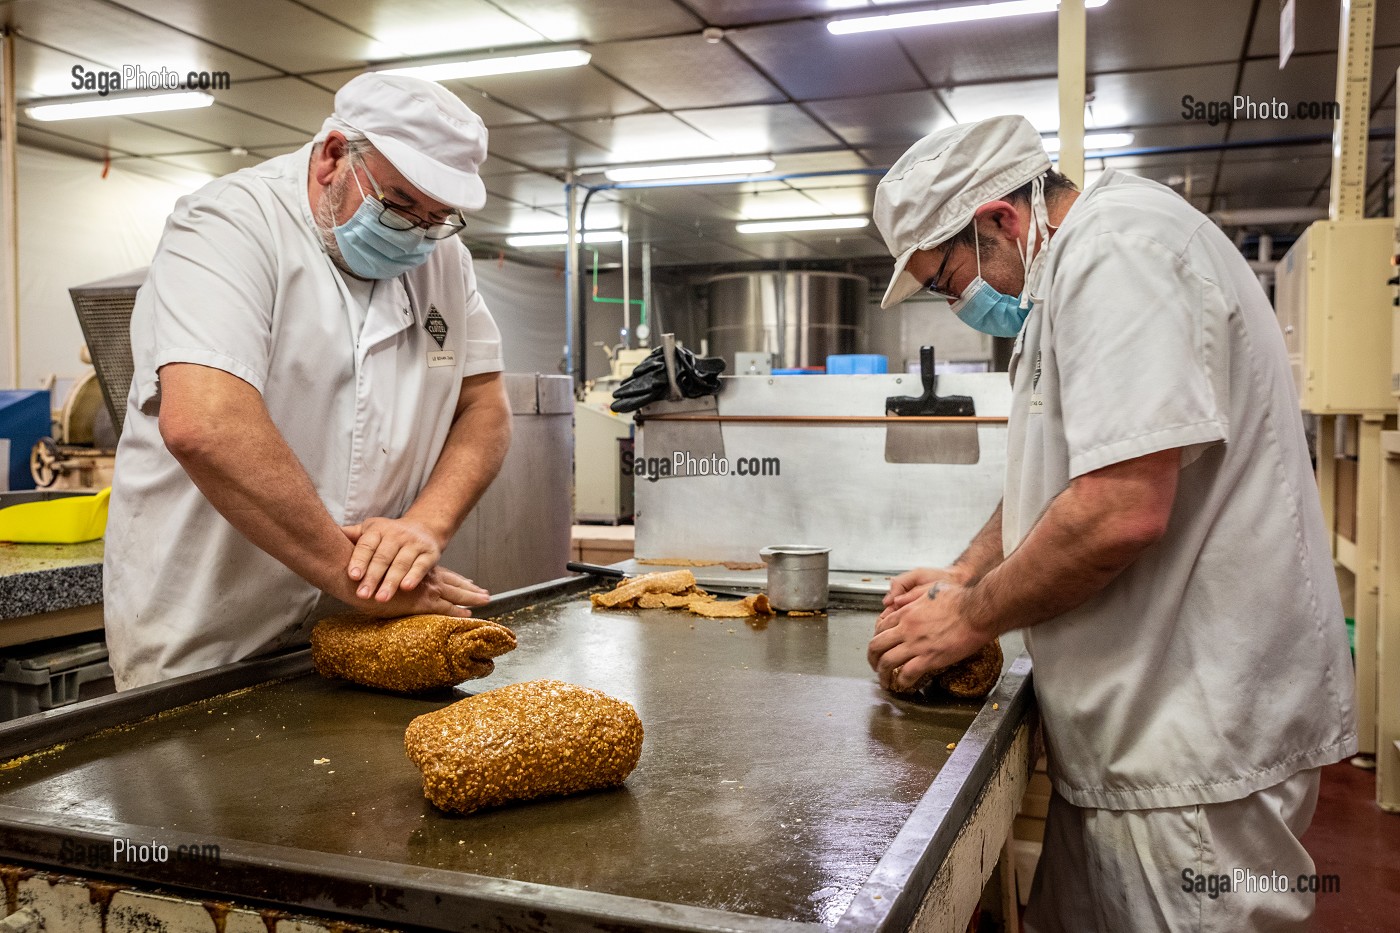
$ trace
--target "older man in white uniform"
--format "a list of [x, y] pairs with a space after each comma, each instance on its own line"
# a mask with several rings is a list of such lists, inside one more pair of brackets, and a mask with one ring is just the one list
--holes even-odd
[[486, 153], [486, 131], [479, 118], [451, 93], [430, 81], [370, 74], [345, 84], [319, 136], [300, 150], [218, 180], [177, 202], [132, 313], [134, 377], [117, 458], [105, 559], [105, 617], [113, 669], [123, 690], [303, 643], [310, 622], [343, 605], [384, 617], [425, 611], [460, 616], [487, 599], [483, 590], [437, 563], [442, 549], [498, 471], [509, 443], [509, 411], [502, 386], [499, 333], [476, 287], [470, 255], [454, 235], [486, 199], [478, 168]]
[[[1016, 337], [1004, 504], [952, 568], [913, 570], [895, 580], [868, 654], [883, 683], [906, 688], [1007, 630], [1024, 627], [1046, 734], [1054, 793], [1026, 927], [1037, 932], [1306, 930], [1314, 903], [1305, 879], [1315, 868], [1298, 839], [1312, 818], [1321, 766], [1354, 753], [1353, 678], [1338, 592], [1286, 354], [1274, 313], [1243, 257], [1217, 227], [1172, 191], [1150, 181], [1108, 170], [1081, 193], [1053, 174], [1037, 132], [1018, 116], [940, 130], [909, 149], [878, 186], [874, 216], [898, 264], [883, 305], [889, 307], [925, 287], [951, 298], [954, 314], [986, 333]], [[1290, 891], [1272, 890], [1282, 875]]]

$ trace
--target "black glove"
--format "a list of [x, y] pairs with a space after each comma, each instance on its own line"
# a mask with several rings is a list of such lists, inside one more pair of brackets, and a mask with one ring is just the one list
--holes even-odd
[[[634, 411], [651, 402], [668, 399], [670, 392], [662, 346], [657, 346], [633, 371], [614, 393], [611, 410], [618, 413]], [[724, 360], [718, 358], [698, 357], [686, 348], [677, 347], [675, 351], [676, 381], [683, 397], [696, 398], [716, 394], [721, 386], [719, 377], [725, 368]]]

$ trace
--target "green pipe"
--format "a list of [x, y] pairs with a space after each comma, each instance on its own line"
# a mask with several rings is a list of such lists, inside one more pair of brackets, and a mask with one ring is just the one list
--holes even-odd
[[[598, 296], [598, 270], [599, 252], [597, 248], [591, 247], [585, 247], [593, 253], [592, 278], [593, 285], [592, 292], [592, 300], [596, 303], [608, 303], [623, 304], [625, 299], [601, 297]], [[641, 306], [639, 323], [645, 323], [646, 317], [646, 307], [644, 299], [630, 299], [626, 303]]]

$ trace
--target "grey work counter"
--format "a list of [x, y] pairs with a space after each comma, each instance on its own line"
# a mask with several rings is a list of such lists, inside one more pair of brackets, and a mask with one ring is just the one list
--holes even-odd
[[99, 604], [102, 600], [103, 541], [99, 541], [62, 545], [0, 543], [0, 621]]
[[[0, 859], [273, 903], [367, 921], [448, 930], [689, 930], [902, 929], [949, 894], [936, 884], [989, 798], [998, 797], [998, 822], [967, 844], [976, 891], [994, 862], [1025, 783], [1031, 703], [1026, 658], [1013, 658], [988, 701], [904, 701], [881, 692], [865, 665], [864, 650], [879, 604], [836, 605], [824, 618], [713, 621], [664, 610], [594, 613], [582, 592], [593, 582], [583, 578], [502, 596], [482, 612], [514, 626], [521, 643], [490, 678], [463, 686], [473, 692], [536, 677], [554, 677], [600, 689], [635, 704], [647, 730], [641, 763], [621, 789], [456, 817], [438, 812], [423, 799], [419, 774], [403, 756], [402, 731], [410, 719], [454, 697], [399, 698], [322, 680], [309, 673], [306, 652], [196, 675], [0, 727], [0, 756], [33, 755], [0, 768]], [[123, 864], [91, 860], [117, 837], [220, 846], [219, 865]]]

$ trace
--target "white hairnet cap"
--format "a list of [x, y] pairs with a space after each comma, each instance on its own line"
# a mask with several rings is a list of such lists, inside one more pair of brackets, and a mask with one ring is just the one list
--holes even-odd
[[969, 224], [977, 207], [1007, 195], [1052, 168], [1040, 135], [1023, 116], [1010, 115], [949, 127], [926, 136], [906, 151], [877, 185], [873, 218], [897, 264], [880, 307], [889, 309], [917, 292], [924, 285], [904, 270], [915, 250], [935, 248]]
[[336, 93], [334, 115], [325, 122], [318, 140], [330, 130], [348, 126], [362, 134], [418, 190], [436, 200], [459, 209], [476, 210], [485, 205], [486, 192], [478, 172], [487, 155], [487, 131], [481, 119], [461, 99], [438, 83], [408, 76], [368, 73], [353, 78]]

